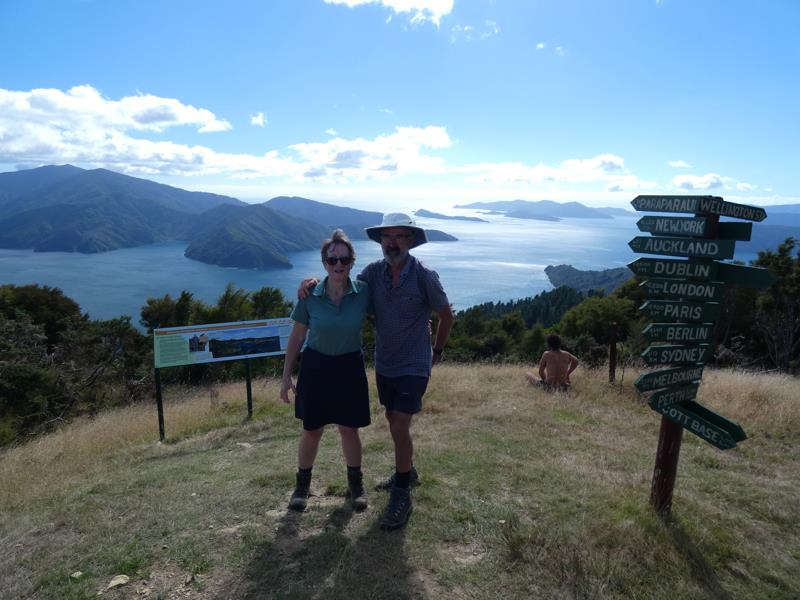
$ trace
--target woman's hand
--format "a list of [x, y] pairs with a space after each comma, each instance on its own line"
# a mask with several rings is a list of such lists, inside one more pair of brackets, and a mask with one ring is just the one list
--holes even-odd
[[283, 402], [288, 404], [290, 401], [288, 393], [290, 389], [296, 397], [296, 388], [294, 383], [291, 377], [287, 378], [283, 378], [282, 381], [280, 393], [280, 397]]

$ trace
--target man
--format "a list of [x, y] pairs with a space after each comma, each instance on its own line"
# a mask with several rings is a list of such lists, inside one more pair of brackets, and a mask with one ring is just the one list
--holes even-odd
[[567, 391], [570, 386], [570, 374], [578, 367], [578, 359], [570, 353], [561, 349], [561, 338], [556, 334], [549, 334], [546, 339], [548, 350], [543, 353], [539, 365], [539, 380], [537, 381], [532, 373], [527, 373], [526, 378], [531, 384], [540, 385], [551, 391]]
[[[427, 242], [426, 234], [409, 216], [401, 213], [384, 214], [381, 225], [365, 229], [369, 238], [381, 244], [384, 259], [367, 265], [358, 276], [358, 280], [367, 281], [373, 302], [375, 318], [375, 368], [379, 400], [384, 407], [395, 450], [395, 473], [378, 489], [390, 489], [390, 499], [380, 521], [380, 527], [389, 531], [405, 526], [412, 511], [410, 487], [418, 478], [413, 465], [412, 419], [421, 409], [432, 366], [440, 361], [454, 321], [449, 301], [436, 272], [429, 269], [410, 254], [409, 250]], [[439, 323], [431, 348], [430, 317], [432, 311], [438, 315]]]

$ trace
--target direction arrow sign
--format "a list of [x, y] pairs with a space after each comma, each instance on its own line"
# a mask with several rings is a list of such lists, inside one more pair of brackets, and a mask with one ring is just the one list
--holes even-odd
[[666, 408], [675, 404], [696, 399], [698, 389], [700, 384], [694, 382], [693, 384], [670, 388], [656, 392], [649, 398], [648, 403], [651, 408], [659, 412]]
[[709, 240], [703, 239], [672, 237], [655, 237], [637, 236], [628, 243], [634, 252], [648, 254], [694, 257], [701, 257], [717, 259], [724, 259], [733, 258], [735, 242], [731, 240], [719, 240], [715, 239]]
[[646, 258], [642, 257], [628, 264], [628, 268], [636, 275], [642, 277], [656, 277], [667, 278], [690, 279], [710, 281], [718, 279], [718, 268], [722, 264], [708, 260], [691, 260]]
[[703, 303], [676, 301], [649, 300], [644, 303], [639, 309], [651, 319], [658, 321], [701, 322], [715, 322], [719, 316], [720, 308], [720, 304], [716, 303]]
[[709, 410], [693, 401], [689, 401], [684, 404], [676, 404], [657, 410], [668, 419], [682, 426], [702, 439], [721, 449], [727, 449], [735, 447], [737, 441], [742, 441], [747, 438], [739, 425]]
[[723, 263], [718, 263], [718, 279], [724, 282], [758, 288], [769, 287], [776, 279], [775, 275], [767, 270], [762, 268]]
[[753, 223], [729, 222], [720, 222], [717, 226], [717, 232], [711, 237], [715, 237], [719, 239], [724, 239], [742, 241], [749, 241], [751, 238]]
[[664, 234], [682, 236], [692, 236], [703, 237], [706, 231], [707, 221], [705, 217], [676, 217], [644, 216], [636, 223], [640, 231], [656, 234]]
[[767, 217], [766, 213], [763, 208], [727, 202], [720, 197], [710, 196], [673, 196], [639, 195], [631, 203], [636, 211], [646, 211], [672, 213], [707, 213], [743, 219], [753, 221], [762, 221]]
[[713, 349], [711, 345], [704, 344], [702, 345], [689, 346], [679, 345], [670, 345], [650, 346], [643, 351], [641, 355], [646, 364], [650, 365], [673, 364], [703, 364], [709, 361], [712, 357]]
[[683, 384], [701, 379], [704, 367], [699, 365], [693, 365], [693, 366], [665, 369], [643, 374], [638, 377], [634, 384], [638, 391], [641, 392]]
[[683, 236], [710, 237], [720, 239], [743, 241], [750, 241], [752, 232], [752, 223], [732, 222], [719, 222], [710, 235], [706, 217], [677, 217], [648, 215], [640, 219], [637, 224], [640, 231], [656, 234]]
[[658, 299], [688, 300], [703, 301], [719, 301], [723, 294], [724, 284], [668, 279], [649, 279], [639, 285], [646, 292], [649, 298]]
[[642, 332], [645, 338], [649, 341], [666, 341], [690, 343], [709, 343], [713, 341], [713, 332], [716, 324], [711, 323], [694, 325], [684, 324], [662, 323], [651, 323]]

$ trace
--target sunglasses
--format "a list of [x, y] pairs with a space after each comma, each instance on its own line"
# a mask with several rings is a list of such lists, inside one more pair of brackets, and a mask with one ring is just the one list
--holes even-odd
[[382, 232], [380, 236], [383, 241], [391, 241], [406, 240], [411, 238], [413, 236], [410, 234], [400, 234], [394, 235], [383, 233]]
[[333, 266], [339, 262], [341, 265], [346, 266], [352, 263], [353, 261], [352, 257], [348, 256], [342, 257], [326, 257], [325, 260], [326, 264]]

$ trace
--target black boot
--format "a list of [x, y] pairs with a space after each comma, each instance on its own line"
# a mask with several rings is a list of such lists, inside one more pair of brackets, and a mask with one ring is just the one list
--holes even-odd
[[348, 492], [353, 510], [359, 512], [365, 510], [369, 506], [363, 484], [363, 476], [361, 470], [348, 468], [348, 472], [347, 474], [349, 491]]
[[308, 496], [310, 491], [311, 472], [310, 468], [306, 473], [299, 469], [296, 475], [296, 487], [292, 494], [288, 507], [289, 509], [297, 511], [303, 511], [306, 509]]
[[[380, 491], [389, 491], [395, 484], [396, 475], [393, 473], [388, 478], [380, 482], [375, 486], [375, 490]], [[416, 468], [413, 464], [410, 474], [410, 487], [415, 487], [420, 485], [420, 479]]]
[[406, 524], [412, 512], [412, 503], [409, 489], [400, 488], [395, 486], [391, 488], [389, 501], [384, 513], [379, 522], [380, 528], [386, 530], [393, 530], [401, 528]]

